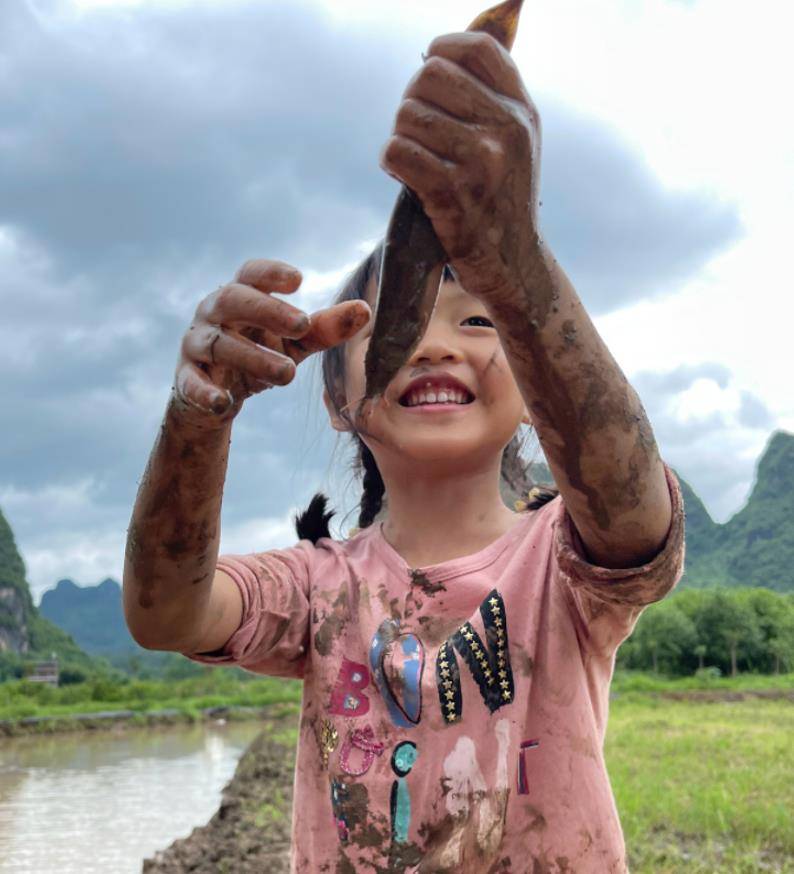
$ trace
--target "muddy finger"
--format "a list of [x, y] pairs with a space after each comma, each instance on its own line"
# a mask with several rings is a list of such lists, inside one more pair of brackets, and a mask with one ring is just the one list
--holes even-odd
[[202, 328], [196, 328], [188, 332], [183, 342], [183, 353], [190, 360], [212, 366], [219, 365], [249, 377], [259, 384], [287, 385], [295, 376], [295, 364], [290, 358], [273, 350], [259, 346], [242, 336], [214, 326], [206, 326]]
[[371, 317], [371, 310], [365, 301], [348, 301], [312, 314], [309, 331], [298, 340], [284, 339], [285, 351], [297, 364], [313, 353], [323, 351], [347, 341], [365, 326]]
[[187, 363], [178, 370], [174, 386], [177, 398], [189, 406], [210, 415], [221, 415], [227, 411], [232, 403], [232, 398], [228, 391], [221, 389], [214, 384], [207, 373], [193, 363]]
[[222, 287], [201, 304], [200, 315], [209, 322], [219, 325], [229, 325], [237, 327], [248, 326], [267, 329], [279, 336], [298, 338], [305, 334], [309, 326], [308, 315], [301, 310], [283, 301], [261, 292], [250, 286], [237, 283], [231, 283]]
[[244, 263], [237, 272], [235, 276], [235, 282], [251, 286], [263, 292], [291, 293], [299, 289], [303, 277], [298, 269], [284, 262], [264, 259], [254, 259]]

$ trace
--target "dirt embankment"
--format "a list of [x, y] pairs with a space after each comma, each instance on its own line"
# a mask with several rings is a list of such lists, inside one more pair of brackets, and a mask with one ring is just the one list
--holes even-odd
[[750, 699], [779, 700], [788, 700], [794, 703], [794, 689], [742, 690], [727, 690], [723, 689], [701, 690], [662, 691], [654, 694], [659, 697], [682, 701], [701, 702], [725, 702], [742, 701]]
[[232, 779], [223, 791], [220, 807], [207, 825], [195, 829], [187, 838], [179, 840], [143, 863], [144, 874], [273, 874], [287, 874], [289, 867], [290, 834], [295, 746], [292, 732], [294, 717], [268, 725], [243, 755]]
[[145, 711], [117, 710], [59, 715], [53, 715], [0, 720], [0, 737], [12, 737], [27, 734], [47, 734], [89, 731], [111, 730], [116, 731], [128, 728], [192, 724], [199, 719], [206, 722], [222, 719], [232, 720], [261, 719], [272, 715], [273, 707], [223, 707], [202, 708], [197, 714], [189, 710], [170, 709]]

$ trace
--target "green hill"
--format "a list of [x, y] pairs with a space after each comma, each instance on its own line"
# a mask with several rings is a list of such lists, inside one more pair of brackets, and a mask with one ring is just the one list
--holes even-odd
[[754, 486], [745, 506], [725, 524], [714, 523], [692, 489], [681, 480], [687, 517], [687, 556], [685, 576], [681, 584], [696, 587], [714, 585], [763, 587], [779, 591], [794, 591], [794, 435], [780, 431], [772, 435], [757, 466]]
[[123, 612], [121, 586], [117, 581], [108, 578], [97, 586], [82, 587], [67, 579], [60, 580], [55, 588], [44, 593], [39, 608], [41, 615], [70, 634], [87, 653], [108, 656], [117, 654], [132, 653], [140, 650], [128, 631]]
[[33, 603], [26, 577], [25, 567], [16, 545], [12, 531], [4, 515], [0, 510], [0, 677], [20, 674], [26, 661], [35, 661], [57, 655], [62, 671], [85, 672], [93, 667], [91, 658], [81, 650], [68, 634], [41, 616]]

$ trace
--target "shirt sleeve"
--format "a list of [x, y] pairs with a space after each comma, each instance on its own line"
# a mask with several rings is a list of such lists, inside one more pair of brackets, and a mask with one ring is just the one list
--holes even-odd
[[579, 640], [588, 651], [603, 656], [611, 656], [632, 632], [641, 613], [647, 605], [662, 600], [678, 583], [683, 573], [685, 550], [685, 515], [680, 486], [673, 471], [665, 464], [665, 472], [671, 499], [672, 517], [665, 543], [655, 557], [644, 565], [632, 568], [609, 569], [593, 565], [586, 559], [584, 545], [563, 502], [559, 500], [554, 521], [554, 556], [577, 629]]
[[310, 573], [316, 548], [308, 541], [301, 541], [296, 547], [244, 555], [224, 555], [218, 559], [216, 567], [230, 576], [239, 588], [243, 603], [242, 623], [222, 649], [214, 653], [184, 654], [191, 660], [212, 665], [235, 665], [256, 673], [293, 678], [303, 678], [308, 645], [310, 618]]

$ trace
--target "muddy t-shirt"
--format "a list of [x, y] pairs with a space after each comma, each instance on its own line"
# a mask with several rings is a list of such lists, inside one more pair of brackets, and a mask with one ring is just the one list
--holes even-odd
[[684, 519], [680, 489], [673, 473], [666, 469], [674, 516], [663, 550], [647, 565], [631, 569], [605, 569], [590, 564], [561, 496], [523, 517], [511, 530], [477, 553], [420, 569], [410, 568], [384, 538], [379, 523], [342, 542], [329, 539], [251, 555], [221, 557], [217, 565], [238, 584], [244, 601], [244, 620], [220, 656], [196, 660], [239, 665], [258, 673], [304, 679], [294, 798], [292, 866], [293, 872], [426, 872], [603, 874], [626, 871], [624, 840], [602, 754], [616, 648], [629, 636], [644, 606], [663, 598], [681, 577], [684, 551]]

